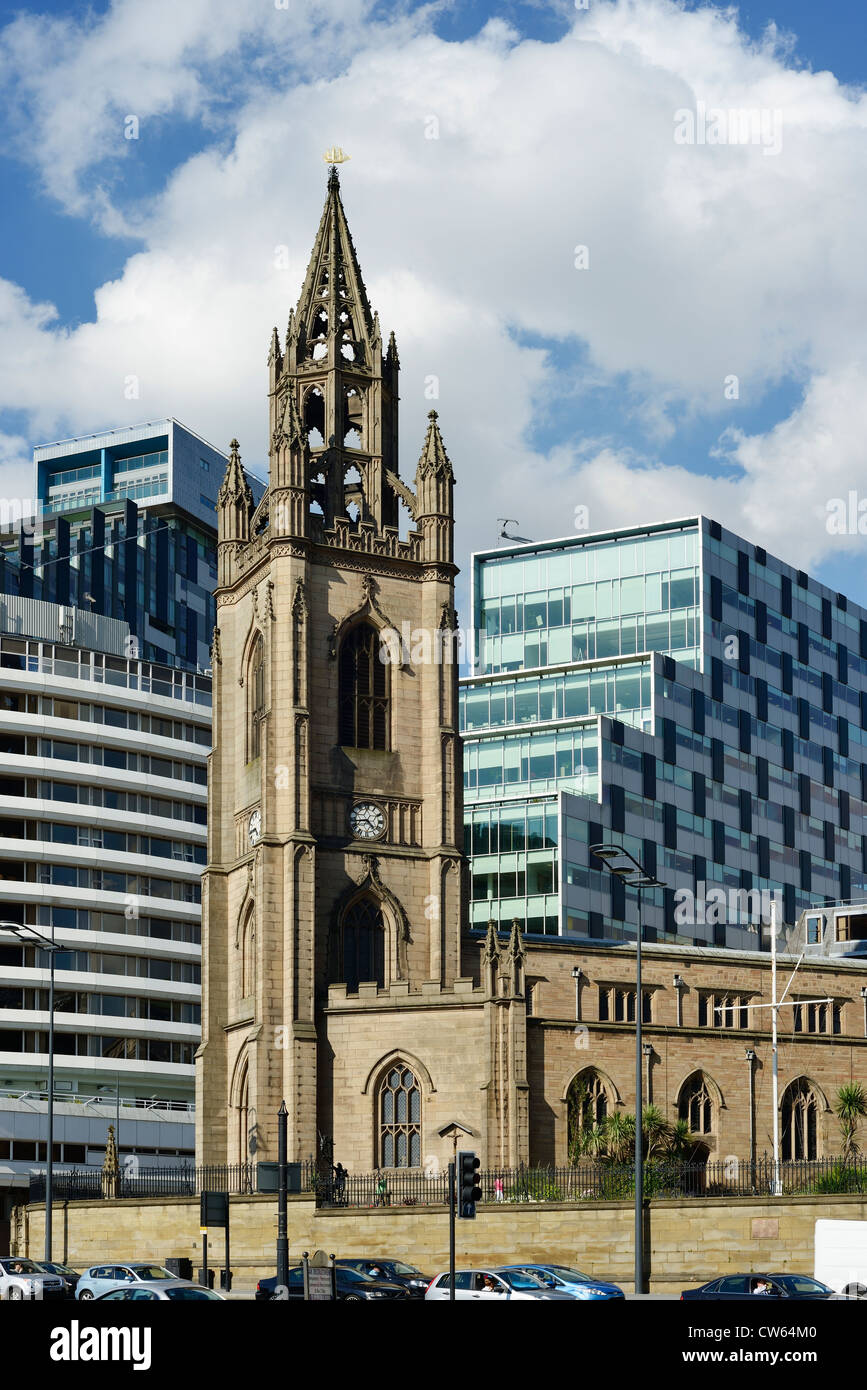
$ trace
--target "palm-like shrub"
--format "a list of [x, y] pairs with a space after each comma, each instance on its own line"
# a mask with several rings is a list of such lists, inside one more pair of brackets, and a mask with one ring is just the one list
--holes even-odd
[[859, 1121], [867, 1115], [867, 1096], [861, 1083], [853, 1083], [842, 1084], [837, 1090], [834, 1109], [840, 1124], [842, 1143], [842, 1157], [845, 1164], [859, 1156], [860, 1150], [857, 1140]]

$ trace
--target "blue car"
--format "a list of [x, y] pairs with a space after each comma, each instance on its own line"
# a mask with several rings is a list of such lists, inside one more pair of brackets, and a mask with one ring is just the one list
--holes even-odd
[[504, 1267], [512, 1271], [524, 1273], [539, 1278], [551, 1289], [566, 1293], [579, 1300], [592, 1301], [625, 1299], [623, 1291], [616, 1285], [598, 1280], [573, 1268], [554, 1264], [523, 1264]]
[[90, 1267], [82, 1273], [78, 1281], [75, 1297], [79, 1300], [90, 1300], [100, 1297], [112, 1290], [144, 1281], [149, 1283], [156, 1280], [176, 1280], [176, 1276], [164, 1268], [152, 1263], [133, 1262], [126, 1264], [106, 1264]]

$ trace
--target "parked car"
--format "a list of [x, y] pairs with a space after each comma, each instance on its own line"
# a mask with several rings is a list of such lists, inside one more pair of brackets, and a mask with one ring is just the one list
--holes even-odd
[[17, 1257], [0, 1257], [0, 1299], [5, 1301], [26, 1300], [60, 1300], [66, 1296], [64, 1281], [58, 1275], [44, 1271], [31, 1258]]
[[[537, 1275], [515, 1269], [491, 1267], [487, 1270], [455, 1271], [455, 1300], [466, 1301], [537, 1300], [574, 1301], [575, 1295], [562, 1289], [552, 1288]], [[426, 1301], [448, 1301], [450, 1294], [450, 1274], [446, 1272], [436, 1276], [427, 1290], [425, 1296]]]
[[568, 1292], [576, 1299], [588, 1301], [625, 1299], [624, 1292], [617, 1285], [599, 1280], [570, 1267], [553, 1264], [524, 1264], [502, 1267], [507, 1271], [521, 1272], [537, 1276], [549, 1288]]
[[126, 1286], [114, 1288], [105, 1293], [98, 1295], [98, 1301], [225, 1301], [224, 1296], [216, 1291], [187, 1280], [170, 1278], [157, 1281], [138, 1281]]
[[35, 1261], [37, 1266], [41, 1271], [58, 1276], [64, 1281], [65, 1293], [67, 1298], [74, 1298], [76, 1289], [80, 1276], [77, 1271], [66, 1265], [55, 1262]]
[[76, 1299], [81, 1300], [91, 1300], [118, 1287], [132, 1283], [175, 1280], [176, 1276], [164, 1268], [155, 1264], [142, 1262], [133, 1262], [128, 1264], [104, 1264], [90, 1267], [80, 1275], [76, 1291]]
[[696, 1289], [683, 1290], [681, 1300], [711, 1299], [716, 1300], [743, 1300], [765, 1297], [775, 1299], [822, 1300], [831, 1298], [834, 1292], [830, 1287], [809, 1276], [797, 1274], [772, 1274], [753, 1273], [730, 1275], [715, 1279]]
[[353, 1258], [336, 1261], [337, 1269], [352, 1269], [369, 1279], [382, 1280], [403, 1286], [413, 1298], [423, 1299], [432, 1277], [424, 1274], [415, 1267], [399, 1260], [387, 1259], [360, 1259]]
[[[354, 1269], [336, 1264], [337, 1301], [353, 1301], [377, 1299], [407, 1300], [412, 1296], [401, 1284], [378, 1278], [371, 1279]], [[278, 1282], [276, 1276], [260, 1280], [255, 1293], [255, 1301], [275, 1301], [303, 1299], [304, 1294], [303, 1279], [303, 1267], [299, 1265], [289, 1271], [285, 1294], [277, 1294]]]

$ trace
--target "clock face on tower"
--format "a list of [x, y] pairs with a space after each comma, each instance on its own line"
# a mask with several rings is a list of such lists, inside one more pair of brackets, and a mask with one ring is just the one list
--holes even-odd
[[386, 824], [384, 812], [377, 804], [370, 802], [360, 802], [353, 806], [349, 815], [350, 828], [357, 839], [372, 840], [380, 838], [384, 832]]
[[251, 846], [257, 844], [261, 836], [261, 811], [257, 809], [251, 813], [248, 824], [248, 838]]

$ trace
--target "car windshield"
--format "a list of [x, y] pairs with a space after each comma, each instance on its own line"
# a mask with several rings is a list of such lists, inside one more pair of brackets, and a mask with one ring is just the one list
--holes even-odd
[[140, 1280], [156, 1280], [173, 1279], [177, 1277], [161, 1266], [137, 1265], [131, 1267], [136, 1278]]
[[15, 1274], [20, 1273], [31, 1274], [44, 1272], [31, 1260], [23, 1257], [21, 1258], [11, 1258], [0, 1261], [0, 1263], [7, 1274]]
[[571, 1282], [588, 1283], [592, 1282], [591, 1277], [573, 1268], [556, 1266], [547, 1266], [545, 1269], [566, 1282]]
[[78, 1272], [69, 1267], [58, 1263], [41, 1261], [38, 1266], [43, 1270], [58, 1275], [74, 1275]]
[[399, 1261], [387, 1261], [380, 1265], [388, 1275], [394, 1274], [403, 1277], [421, 1277], [421, 1271], [414, 1267]]
[[219, 1295], [213, 1291], [203, 1288], [178, 1286], [170, 1288], [165, 1291], [167, 1296], [170, 1300], [189, 1301], [199, 1301], [203, 1300], [214, 1301], [221, 1301]]
[[816, 1280], [806, 1276], [794, 1275], [771, 1275], [775, 1282], [783, 1286], [788, 1294], [815, 1294], [832, 1292], [829, 1287]]
[[530, 1290], [537, 1291], [546, 1286], [544, 1276], [531, 1274], [525, 1271], [516, 1271], [500, 1271], [499, 1276], [513, 1288], [520, 1290]]

